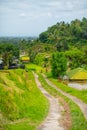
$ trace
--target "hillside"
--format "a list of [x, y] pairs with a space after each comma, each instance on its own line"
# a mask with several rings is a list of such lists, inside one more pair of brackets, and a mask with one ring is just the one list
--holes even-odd
[[27, 130], [31, 130], [35, 129], [38, 124], [44, 119], [47, 113], [48, 109], [48, 102], [47, 100], [40, 91], [37, 87], [33, 76], [32, 72], [27, 72], [24, 70], [18, 69], [16, 70], [12, 70], [0, 71], [0, 130], [2, 127], [2, 130], [12, 130], [16, 129], [17, 130], [21, 129], [22, 130], [26, 129]]
[[[39, 40], [44, 43], [56, 44], [60, 44], [61, 45], [60, 47], [64, 46], [62, 45], [69, 46], [66, 44], [74, 44], [74, 45], [78, 43], [79, 44], [83, 44], [87, 43], [87, 19], [85, 18], [84, 17], [81, 21], [77, 19], [72, 21], [70, 22], [72, 23], [65, 23], [64, 21], [60, 22], [59, 22], [51, 27], [49, 27], [47, 31], [43, 32], [39, 35]], [[65, 49], [67, 49], [66, 47]]]

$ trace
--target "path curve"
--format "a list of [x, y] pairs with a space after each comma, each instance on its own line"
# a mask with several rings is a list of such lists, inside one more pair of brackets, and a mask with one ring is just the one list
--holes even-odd
[[50, 108], [49, 113], [46, 119], [37, 129], [38, 130], [64, 130], [63, 126], [61, 126], [60, 120], [62, 116], [61, 115], [61, 110], [63, 109], [62, 106], [60, 106], [58, 99], [59, 98], [55, 98], [52, 96], [44, 89], [43, 88], [41, 85], [41, 84], [38, 79], [38, 75], [37, 75], [34, 73], [33, 73], [35, 77], [35, 80], [37, 85], [41, 91], [47, 98], [48, 99], [50, 104]]
[[84, 115], [84, 116], [87, 120], [87, 104], [83, 102], [79, 99], [74, 96], [71, 95], [64, 92], [55, 85], [50, 81], [49, 81], [45, 75], [43, 73], [43, 76], [48, 84], [54, 88], [65, 96], [69, 98], [79, 106], [81, 110]]

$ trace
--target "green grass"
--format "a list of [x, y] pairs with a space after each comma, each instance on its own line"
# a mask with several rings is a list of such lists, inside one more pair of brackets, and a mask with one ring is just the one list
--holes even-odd
[[27, 64], [26, 67], [28, 70], [33, 70], [39, 72], [41, 72], [41, 70], [44, 71], [44, 68], [35, 64]]
[[58, 82], [58, 80], [53, 78], [49, 78], [49, 80], [53, 82], [56, 86], [65, 92], [77, 97], [78, 98], [84, 102], [87, 103], [87, 90], [81, 90], [83, 91], [75, 89], [68, 86], [62, 83]]
[[5, 129], [12, 130], [35, 130], [35, 125], [29, 124], [29, 122], [24, 122], [26, 123], [21, 123], [9, 125], [5, 126]]
[[[38, 124], [40, 124], [42, 120], [43, 121], [47, 114], [48, 113], [49, 105], [48, 101], [41, 92], [36, 85], [34, 77], [31, 71], [26, 72], [25, 70], [20, 69], [14, 70], [5, 71], [0, 71], [0, 112], [2, 115], [4, 120], [1, 120], [0, 118], [0, 124], [2, 124], [0, 127], [4, 128], [6, 130], [35, 130]], [[15, 124], [15, 121], [19, 121], [20, 119], [20, 122], [16, 122]], [[10, 122], [14, 122], [12, 124], [8, 123]], [[24, 118], [24, 122], [23, 120]]]
[[60, 93], [54, 88], [47, 84], [46, 80], [45, 80], [41, 74], [39, 74], [39, 79], [42, 85], [48, 92], [54, 96], [57, 96], [55, 97], [60, 96], [63, 98], [64, 98], [64, 99], [68, 104], [70, 108], [71, 115], [72, 125], [70, 130], [87, 130], [87, 122], [84, 117], [84, 116], [81, 111], [79, 107], [71, 100]]

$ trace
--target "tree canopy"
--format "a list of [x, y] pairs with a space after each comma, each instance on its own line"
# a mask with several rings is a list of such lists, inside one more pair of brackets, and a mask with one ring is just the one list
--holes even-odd
[[[69, 46], [70, 42], [71, 43], [75, 45], [75, 44], [79, 43], [80, 44], [87, 43], [87, 19], [85, 18], [83, 18], [82, 21], [81, 21], [77, 19], [73, 21], [71, 21], [71, 23], [60, 22], [60, 23], [58, 22], [55, 26], [54, 24], [51, 28], [50, 26], [47, 31], [43, 32], [39, 35], [39, 40], [44, 43], [56, 44], [58, 49], [58, 46], [61, 46], [61, 50], [63, 47], [64, 49], [66, 45], [67, 46], [67, 42]], [[65, 48], [68, 49], [67, 47]]]
[[53, 52], [52, 59], [52, 64], [51, 62], [52, 69], [52, 73], [54, 77], [58, 77], [64, 75], [65, 72], [67, 68], [67, 61], [64, 55], [64, 53], [59, 52], [55, 52], [54, 54]]
[[13, 57], [19, 58], [19, 49], [17, 45], [9, 43], [4, 43], [0, 44], [0, 54], [3, 59], [4, 65], [8, 67], [10, 63], [11, 62], [12, 62]]

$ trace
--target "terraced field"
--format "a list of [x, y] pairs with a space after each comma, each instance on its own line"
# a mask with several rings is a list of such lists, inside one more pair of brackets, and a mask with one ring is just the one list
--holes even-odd
[[18, 70], [12, 70], [0, 71], [0, 130], [32, 130], [36, 129], [36, 128], [39, 124], [46, 116], [48, 112], [49, 105], [48, 101], [40, 91], [37, 87], [32, 73], [31, 71], [27, 72], [26, 71], [21, 69], [16, 69]]

